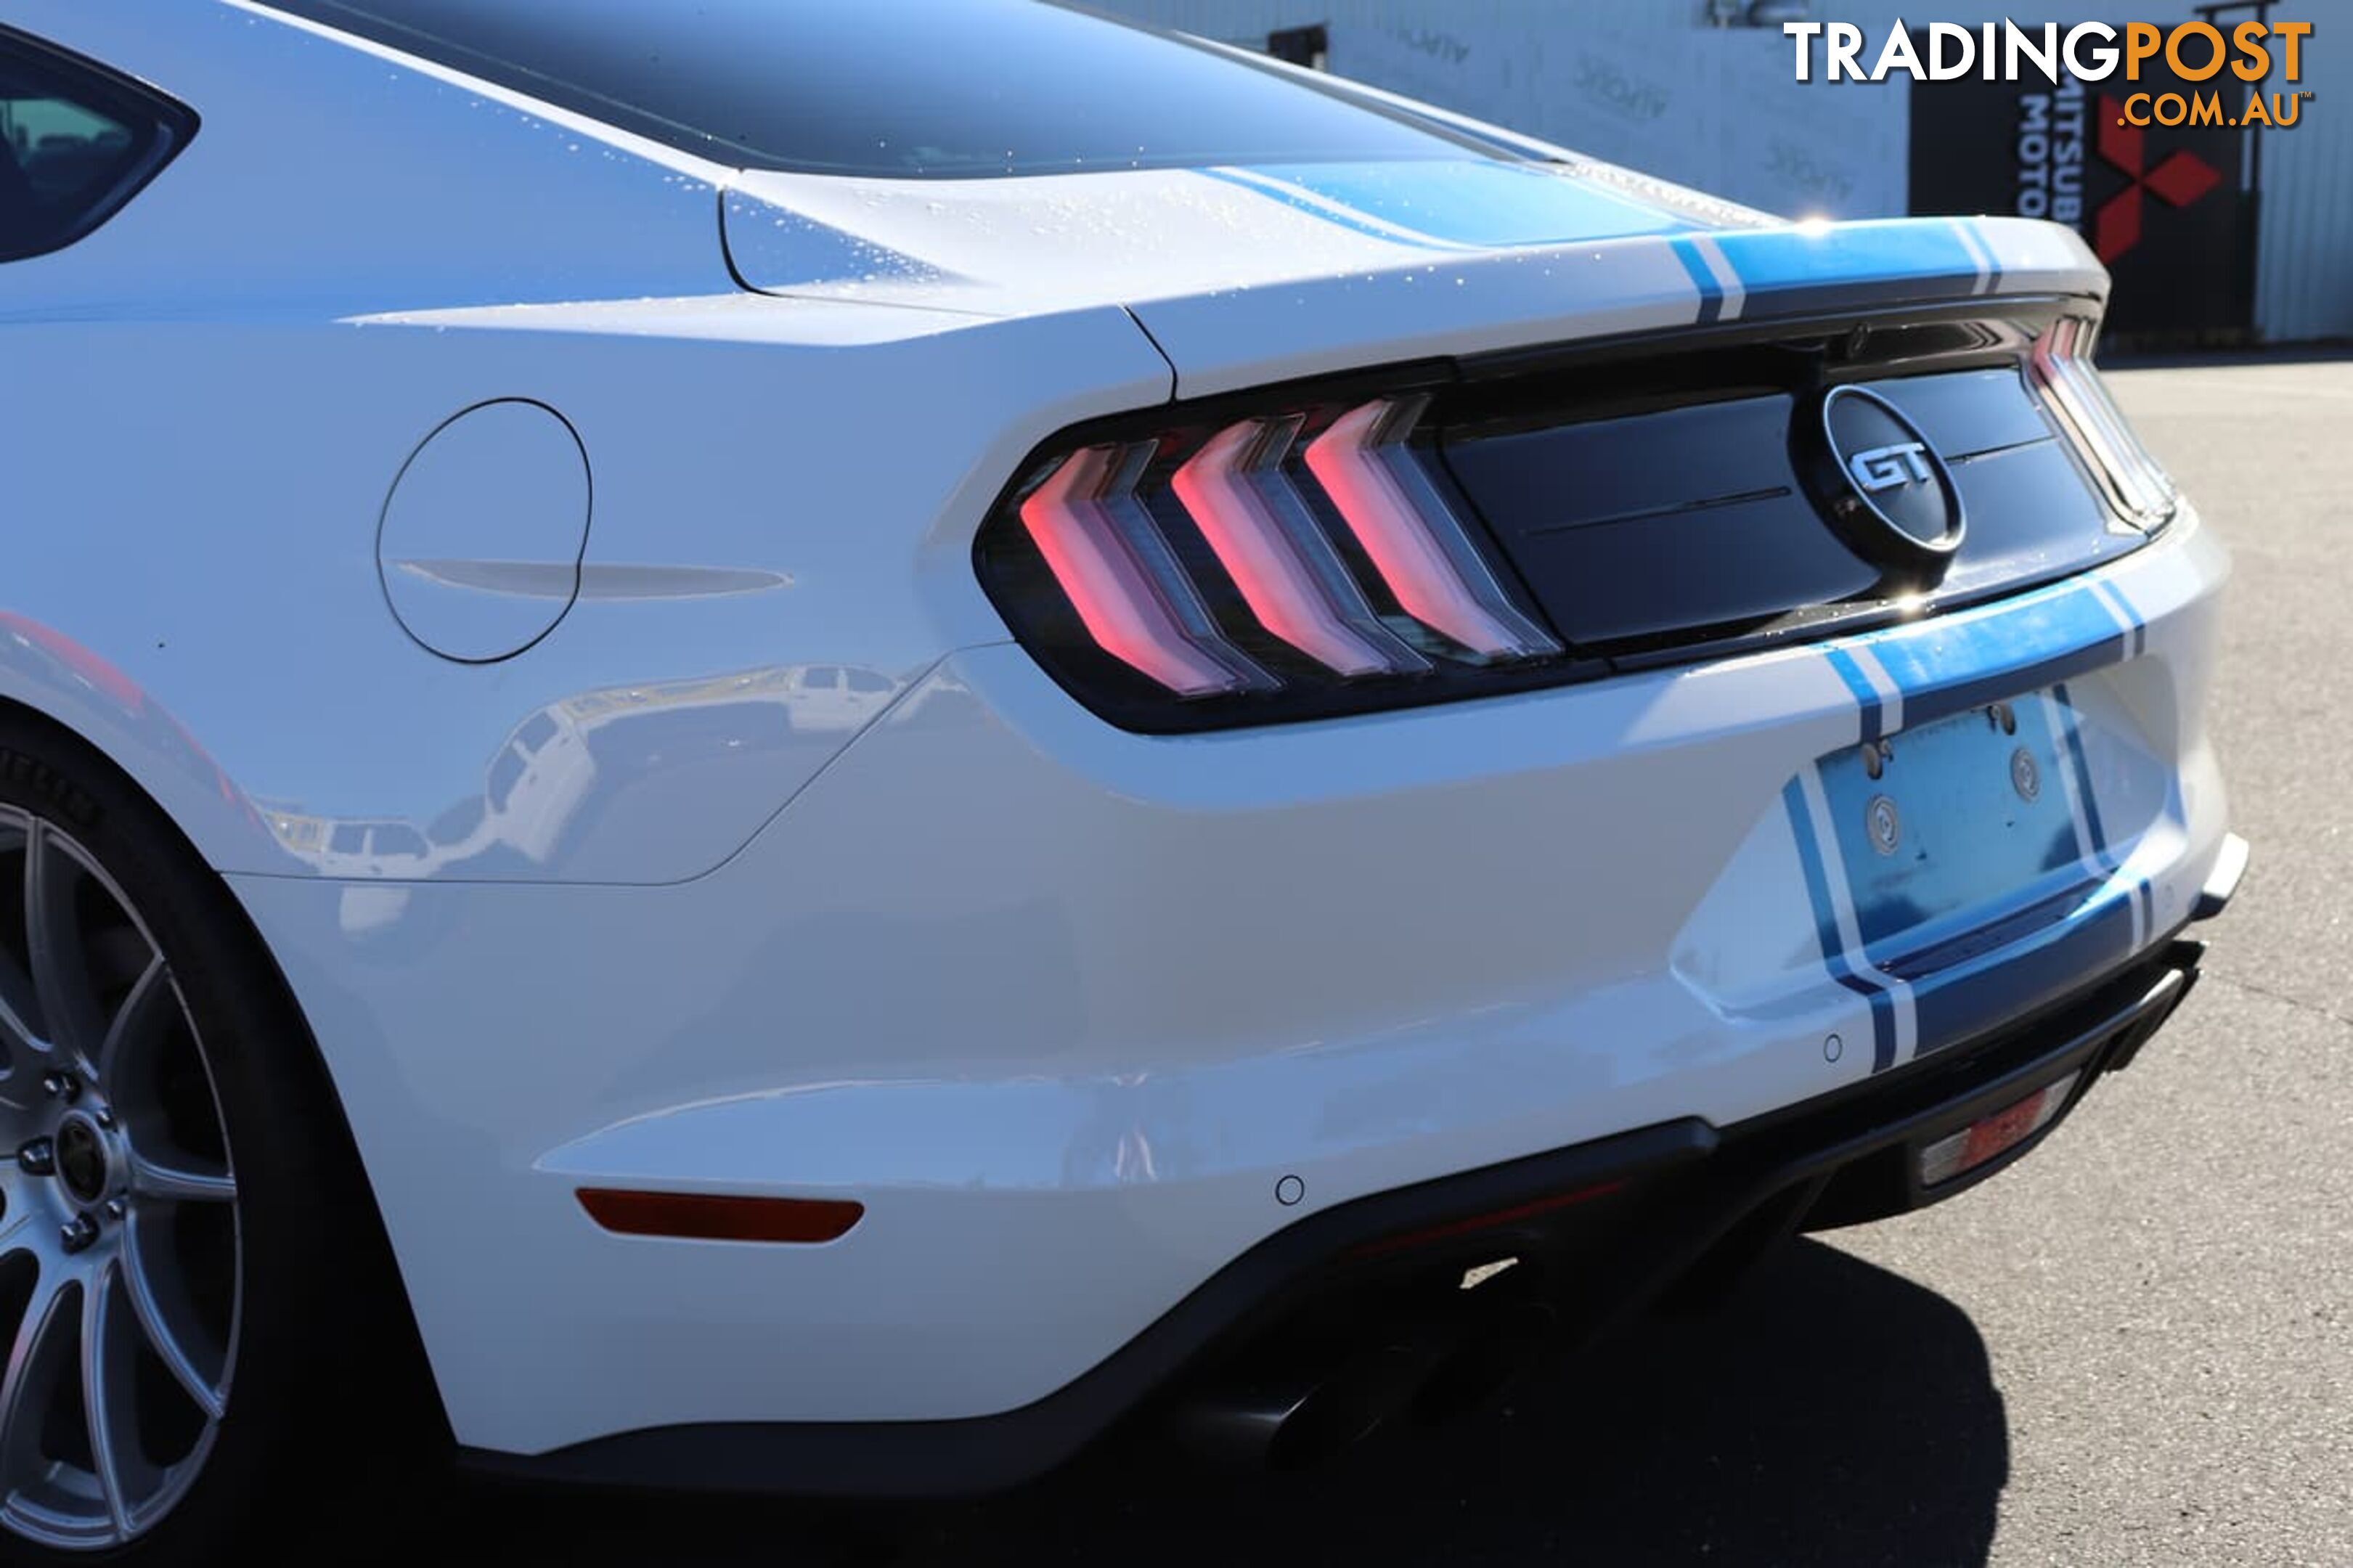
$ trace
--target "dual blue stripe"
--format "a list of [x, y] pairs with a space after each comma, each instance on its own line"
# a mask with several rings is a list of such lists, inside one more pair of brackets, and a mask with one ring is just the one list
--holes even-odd
[[1672, 251], [1699, 290], [1701, 297], [1698, 322], [1704, 324], [1715, 322], [1721, 318], [1725, 298], [1724, 289], [1694, 242], [1688, 239], [1678, 239], [1669, 242]]
[[[2102, 821], [2087, 758], [2082, 742], [2080, 719], [2072, 699], [2063, 683], [2053, 687], [2053, 694], [2066, 718], [2063, 734], [2069, 762], [2085, 813], [2086, 830], [2094, 858], [2104, 869], [2111, 870], [2122, 864], [2123, 857], [2112, 851]], [[2143, 931], [2154, 933], [2156, 923], [2153, 881], [2145, 876], [2137, 881], [2131, 895], [2140, 909]], [[2136, 646], [2146, 635], [2146, 626], [2136, 626]]]
[[[2144, 912], [2140, 929], [2148, 930], [2149, 884], [2145, 880], [2122, 894], [2107, 891], [2021, 946], [2006, 942], [1986, 960], [1943, 972], [1915, 986], [1916, 1055], [1925, 1056], [1976, 1037], [2064, 994], [2088, 976], [2124, 962], [2132, 952], [2136, 905]], [[2109, 844], [2099, 809], [2077, 710], [2063, 682], [2052, 685], [2052, 695], [2059, 709], [2063, 764], [2068, 768], [2084, 807], [2085, 847], [2094, 865], [2107, 872], [2121, 860]]]
[[[2121, 861], [2107, 838], [2067, 677], [2124, 660], [2147, 635], [2144, 626], [2121, 631], [2106, 603], [2081, 585], [2064, 585], [2010, 603], [2000, 616], [1943, 623], [1932, 637], [1914, 630], [1864, 638], [1903, 700], [1906, 722], [1926, 723], [2047, 686], [2060, 707], [2063, 753], [2084, 807], [2087, 849], [2095, 865], [2111, 870]], [[1917, 981], [1912, 990], [1916, 1035], [1915, 1058], [1970, 1040], [2063, 994], [2089, 975], [2123, 963], [2132, 952], [2136, 914], [2144, 931], [2155, 929], [2153, 886], [2146, 878], [2126, 890], [2103, 894], [2036, 935]], [[1881, 986], [1856, 973], [1837, 933], [1823, 856], [1799, 781], [1792, 780], [1783, 792], [1828, 967], [1839, 983], [1873, 1000], [1875, 1071], [1892, 1064], [1894, 1051], [1893, 1000]], [[1884, 705], [1849, 647], [1826, 648], [1831, 664], [1861, 706], [1865, 743], [1883, 734]]]
[[1970, 297], [1978, 285], [1978, 265], [1956, 231], [1945, 224], [1896, 220], [1822, 227], [1724, 231], [1714, 237], [1748, 296], [1743, 316], [1803, 312], [1824, 305]]
[[[1932, 636], [1916, 628], [1863, 637], [1903, 701], [1906, 722], [1924, 724], [2048, 686], [2065, 717], [2061, 742], [2084, 809], [2088, 852], [2105, 869], [2118, 863], [2107, 839], [2066, 678], [2127, 658], [2146, 628], [2120, 629], [2107, 604], [2082, 584], [2063, 584], [2009, 603], [2000, 615], [1940, 622]], [[1923, 978], [1913, 987], [1917, 1058], [1967, 1040], [2063, 994], [2084, 976], [2120, 963], [2130, 954], [2136, 912], [2144, 930], [2154, 930], [2153, 889], [2145, 879], [2125, 893], [2103, 895], [2021, 945], [2003, 943], [1999, 952]], [[1836, 983], [1869, 1000], [1873, 1022], [1873, 1071], [1893, 1066], [1895, 1052], [1894, 1000], [1883, 984], [1862, 975], [1845, 950], [1834, 914], [1826, 858], [1799, 780], [1791, 780], [1783, 793], [1826, 966]], [[1861, 739], [1868, 745], [1885, 734], [1885, 704], [1851, 645], [1825, 647], [1826, 656], [1861, 710]]]
[[[1726, 291], [1687, 231], [1696, 226], [1681, 215], [1561, 171], [1486, 161], [1432, 160], [1367, 163], [1303, 163], [1205, 168], [1197, 172], [1356, 233], [1388, 243], [1447, 252], [1662, 236], [1698, 291], [1700, 323], [1722, 320]], [[1708, 236], [1744, 293], [1743, 317], [1774, 316], [1886, 301], [1969, 298], [1978, 288], [1980, 261], [1963, 238], [1958, 220], [1899, 219], [1822, 226], [1714, 230]], [[1992, 280], [2000, 277], [1989, 247], [1981, 247]]]
[[1864, 673], [1860, 663], [1848, 648], [1831, 645], [1827, 647], [1827, 654], [1833, 668], [1857, 700], [1861, 710], [1861, 741], [1864, 745], [1875, 742], [1884, 736], [1883, 699]]
[[2054, 685], [2052, 692], [2064, 717], [2063, 737], [2069, 763], [2084, 808], [2090, 849], [2095, 859], [2105, 868], [2111, 864], [2087, 759], [2081, 739], [2080, 727], [2075, 708], [2063, 682]]
[[1857, 972], [1847, 958], [1836, 918], [1823, 854], [1799, 781], [1792, 779], [1784, 788], [1785, 807], [1789, 818], [1826, 966], [1836, 983], [1867, 1000], [1871, 1010], [1873, 1036], [1873, 1071], [1883, 1071], [1894, 1064], [1896, 1044], [1894, 1001], [1880, 985]]
[[1984, 291], [1989, 294], [1999, 292], [2003, 272], [1993, 247], [1971, 230], [1969, 219], [1957, 217], [1948, 220], [1957, 234], [1966, 234], [1968, 238], [1973, 238], [1980, 250], [1984, 251], [1984, 261], [1988, 270]]
[[1906, 724], [1923, 724], [2062, 682], [2072, 677], [2121, 662], [2129, 656], [2134, 643], [2100, 598], [2084, 586], [2063, 584], [2006, 602], [1996, 615], [1942, 618], [1927, 628], [1908, 628], [1868, 635], [1843, 647], [1831, 644], [1826, 650], [1833, 666], [1862, 705], [1864, 739], [1877, 739], [1883, 722], [1883, 704], [1848, 649], [1867, 645], [1901, 696]]

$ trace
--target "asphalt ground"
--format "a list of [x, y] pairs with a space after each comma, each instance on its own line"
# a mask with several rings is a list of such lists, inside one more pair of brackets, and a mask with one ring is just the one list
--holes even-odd
[[1790, 1246], [1719, 1316], [1645, 1328], [1600, 1356], [1522, 1384], [1499, 1408], [1434, 1433], [1374, 1442], [1302, 1479], [1207, 1479], [1146, 1450], [1103, 1455], [1027, 1493], [978, 1505], [835, 1517], [766, 1504], [475, 1489], [422, 1521], [412, 1558], [583, 1566], [820, 1563], [1111, 1564], [1137, 1568], [1244, 1564], [2042, 1564], [2353, 1565], [2353, 360], [2193, 364], [2115, 373], [2116, 395], [2237, 556], [2211, 725], [2254, 865], [2229, 917], [2212, 926], [2205, 983], [2129, 1072], [2113, 1077], [2031, 1159], [1966, 1196], [1921, 1214]]

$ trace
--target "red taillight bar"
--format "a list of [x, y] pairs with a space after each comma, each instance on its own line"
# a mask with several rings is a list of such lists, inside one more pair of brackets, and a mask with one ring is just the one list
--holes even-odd
[[1280, 470], [1303, 421], [1293, 416], [1277, 421], [1243, 421], [1218, 433], [1175, 473], [1170, 487], [1258, 619], [1275, 636], [1340, 675], [1356, 677], [1427, 669], [1426, 662], [1378, 625], [1369, 605]]
[[1527, 658], [1558, 651], [1558, 645], [1514, 607], [1409, 451], [1400, 450], [1428, 399], [1370, 402], [1344, 415], [1307, 447], [1306, 463], [1404, 610], [1420, 623], [1488, 659]]
[[1090, 635], [1107, 651], [1180, 697], [1201, 697], [1272, 685], [1270, 678], [1217, 637], [1198, 597], [1132, 490], [1154, 450], [1150, 442], [1123, 447], [1091, 447], [1070, 455], [1022, 503], [1018, 515]]

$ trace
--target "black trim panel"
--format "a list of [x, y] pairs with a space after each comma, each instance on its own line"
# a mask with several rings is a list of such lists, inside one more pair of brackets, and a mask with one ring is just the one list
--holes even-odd
[[[1780, 625], [1809, 626], [1913, 596], [1932, 605], [2088, 568], [2139, 542], [2142, 535], [2119, 530], [2063, 447], [2016, 365], [1841, 381], [1826, 395], [1810, 391], [1820, 368], [1798, 356], [1783, 357], [1788, 388], [1594, 416], [1622, 400], [1622, 391], [1555, 384], [1548, 415], [1542, 405], [1440, 429], [1443, 460], [1556, 630], [1581, 651], [1616, 659], [1706, 647]], [[1822, 397], [1852, 396], [1860, 388], [1909, 422], [1944, 465], [1949, 496], [1970, 523], [1953, 546], [1896, 557], [1841, 521], [1846, 475], [1808, 434]]]

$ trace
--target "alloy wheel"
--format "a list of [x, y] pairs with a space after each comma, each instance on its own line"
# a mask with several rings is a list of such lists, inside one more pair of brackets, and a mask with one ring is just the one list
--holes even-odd
[[243, 1275], [236, 1180], [205, 1044], [164, 954], [132, 900], [83, 845], [54, 820], [0, 804], [0, 1341], [7, 1349], [0, 1386], [0, 1529], [54, 1548], [96, 1550], [124, 1544], [166, 1518], [199, 1476], [219, 1432], [236, 1359]]

